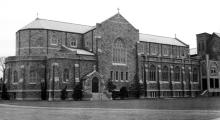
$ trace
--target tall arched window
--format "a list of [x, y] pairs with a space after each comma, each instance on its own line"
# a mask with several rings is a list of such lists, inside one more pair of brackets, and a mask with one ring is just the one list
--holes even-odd
[[186, 69], [185, 74], [185, 79], [188, 84], [190, 80], [190, 70], [188, 69]]
[[153, 65], [151, 65], [150, 68], [149, 73], [150, 71], [150, 81], [156, 81], [156, 67]]
[[35, 83], [37, 79], [37, 71], [35, 67], [33, 66], [31, 66], [30, 69], [30, 83]]
[[12, 82], [17, 83], [18, 81], [18, 75], [17, 71], [14, 71], [13, 74], [14, 75], [13, 78], [14, 81]]
[[164, 66], [162, 69], [162, 80], [164, 81], [168, 81], [168, 79], [169, 71], [167, 66]]
[[198, 72], [197, 68], [194, 68], [193, 71], [193, 82], [198, 82]]
[[63, 76], [63, 82], [67, 82], [69, 79], [69, 70], [68, 69], [64, 69]]
[[174, 72], [174, 77], [175, 79], [173, 80], [178, 81], [180, 81], [180, 69], [177, 65], [177, 67], [175, 67]]
[[112, 50], [113, 54], [113, 58], [111, 59], [113, 59], [113, 63], [127, 64], [126, 63], [126, 48], [124, 44], [121, 39], [117, 39], [113, 44], [113, 52]]

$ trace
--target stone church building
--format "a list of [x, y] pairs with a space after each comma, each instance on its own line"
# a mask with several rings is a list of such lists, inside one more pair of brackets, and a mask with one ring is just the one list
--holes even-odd
[[[193, 97], [201, 94], [201, 68], [200, 66], [201, 58], [196, 56], [192, 57], [189, 54], [189, 46], [177, 38], [172, 38], [154, 35], [139, 33], [139, 30], [132, 25], [119, 13], [118, 13], [106, 20], [93, 26], [82, 25], [43, 19], [38, 18], [33, 21], [16, 32], [16, 55], [6, 58], [6, 64], [5, 81], [11, 99], [24, 100], [42, 100], [42, 91], [47, 93], [46, 99], [51, 100], [59, 100], [61, 92], [66, 87], [68, 94], [68, 98], [71, 99], [74, 87], [81, 81], [83, 82], [83, 90], [86, 97], [91, 100], [98, 99], [109, 99], [106, 93], [106, 83], [109, 79], [117, 86], [116, 90], [120, 90], [120, 88], [125, 87], [128, 89], [134, 84], [136, 76], [138, 76], [140, 84], [144, 90], [142, 96], [150, 98], [163, 97]], [[214, 55], [212, 57], [218, 57]]]

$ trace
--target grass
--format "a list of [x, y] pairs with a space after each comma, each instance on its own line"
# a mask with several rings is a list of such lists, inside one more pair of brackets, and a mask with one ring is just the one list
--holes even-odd
[[[216, 97], [210, 98], [189, 98], [167, 99], [151, 99], [129, 100], [123, 100], [101, 101], [56, 101], [52, 102], [44, 101], [0, 101], [0, 104], [6, 104], [26, 106], [49, 107], [67, 107], [73, 109], [50, 109], [42, 108], [20, 107], [10, 107], [4, 106], [6, 107], [0, 105], [0, 120], [62, 120], [122, 120], [216, 120], [220, 118], [220, 98]], [[75, 109], [73, 108], [116, 108], [114, 109]]]
[[208, 98], [184, 98], [164, 99], [149, 99], [129, 100], [122, 100], [102, 101], [55, 101], [51, 102], [45, 101], [0, 101], [0, 103], [5, 104], [17, 105], [26, 106], [48, 107], [62, 107], [81, 108], [106, 108], [125, 109], [157, 109], [176, 110], [220, 110], [220, 97], [214, 97]]

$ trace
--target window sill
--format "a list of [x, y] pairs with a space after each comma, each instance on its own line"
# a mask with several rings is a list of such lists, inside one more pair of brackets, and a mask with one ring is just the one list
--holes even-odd
[[147, 83], [149, 84], [150, 83], [157, 83], [157, 81], [148, 81]]
[[178, 81], [174, 81], [171, 83], [176, 84], [180, 84], [182, 82]]
[[199, 84], [199, 82], [192, 82], [192, 84]]
[[35, 82], [30, 82], [29, 84], [33, 85], [37, 84]]
[[169, 83], [169, 81], [160, 81], [161, 84], [165, 83]]
[[17, 82], [13, 82], [12, 85], [17, 85], [19, 83]]
[[62, 81], [62, 83], [68, 83], [68, 81]]
[[49, 45], [54, 46], [58, 46], [58, 44], [54, 44], [52, 43]]
[[112, 65], [119, 66], [126, 66], [126, 64], [122, 63], [112, 63]]

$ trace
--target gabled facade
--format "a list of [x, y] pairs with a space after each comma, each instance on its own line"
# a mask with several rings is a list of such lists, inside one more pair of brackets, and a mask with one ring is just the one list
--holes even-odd
[[11, 99], [25, 100], [34, 99], [36, 100], [45, 99], [51, 100], [60, 98], [62, 89], [66, 89], [68, 98], [72, 100], [72, 95], [74, 88], [80, 81], [83, 82], [84, 96], [85, 99], [109, 99], [105, 84], [110, 80], [117, 86], [116, 90], [120, 90], [122, 87], [126, 87], [129, 91], [139, 77], [139, 83], [141, 87], [141, 96], [150, 97], [189, 97], [198, 95], [200, 91], [200, 71], [199, 60], [195, 59], [190, 59], [189, 52], [189, 46], [178, 39], [147, 34], [140, 34], [138, 30], [125, 19], [122, 15], [118, 13], [106, 20], [93, 26], [88, 26], [42, 19], [38, 18], [26, 26], [16, 32], [16, 56], [8, 57], [6, 60], [5, 82]]

